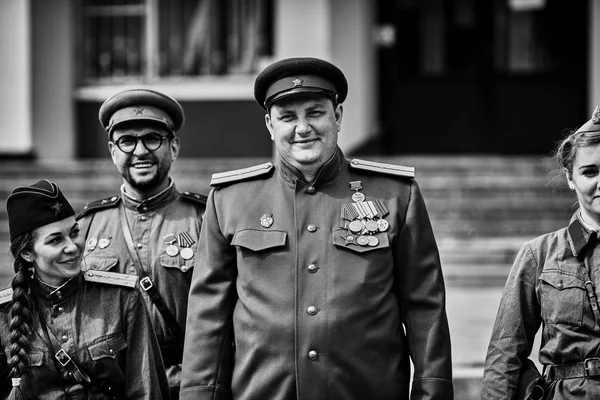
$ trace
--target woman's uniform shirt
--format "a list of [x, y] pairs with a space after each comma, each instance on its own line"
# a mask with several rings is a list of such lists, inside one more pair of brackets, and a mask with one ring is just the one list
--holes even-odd
[[[282, 159], [274, 166], [268, 163], [243, 173], [224, 173], [225, 179], [210, 194], [199, 241], [199, 260], [194, 272], [190, 296], [183, 367], [181, 399], [261, 399], [294, 400], [409, 399], [410, 359], [415, 366], [411, 400], [452, 400], [450, 341], [445, 309], [445, 293], [438, 251], [421, 192], [413, 178], [379, 171], [397, 172], [402, 168], [376, 163], [370, 171], [359, 167], [370, 163], [348, 162], [340, 149], [322, 168], [313, 184], [307, 184], [297, 170]], [[365, 204], [385, 206], [378, 210], [389, 226], [371, 236], [378, 240], [366, 245], [348, 229], [355, 190], [366, 196]]]
[[[508, 278], [502, 297], [487, 354], [482, 389], [482, 399], [488, 400], [503, 399], [516, 399], [520, 368], [531, 352], [535, 336], [541, 324], [542, 332], [539, 360], [544, 366], [577, 363], [589, 358], [600, 357], [600, 328], [596, 323], [590, 301], [587, 296], [585, 284], [587, 280], [583, 258], [588, 256], [591, 269], [590, 278], [596, 289], [596, 297], [600, 283], [600, 248], [597, 244], [596, 236], [584, 227], [575, 213], [568, 227], [539, 237], [525, 244], [518, 254]], [[600, 375], [592, 378], [579, 377], [568, 379], [548, 379], [549, 386], [545, 399], [600, 399]]]
[[[147, 311], [137, 289], [99, 281], [122, 281], [126, 276], [108, 278], [101, 272], [89, 271], [75, 277], [57, 289], [46, 285], [34, 278], [32, 282], [32, 298], [39, 306], [55, 353], [62, 349], [93, 379], [117, 390], [127, 399], [169, 399], [169, 389], [157, 341], [151, 326]], [[21, 382], [21, 387], [27, 399], [53, 400], [66, 399], [109, 399], [105, 394], [92, 389], [93, 394], [76, 381], [66, 368], [60, 367], [61, 383], [41, 325], [38, 312], [34, 312], [34, 331], [28, 339], [31, 346], [29, 367]], [[0, 338], [5, 351], [0, 358], [0, 371], [6, 371], [10, 345], [10, 302], [6, 302], [0, 310]], [[6, 394], [10, 391], [10, 383], [5, 383], [2, 392]]]

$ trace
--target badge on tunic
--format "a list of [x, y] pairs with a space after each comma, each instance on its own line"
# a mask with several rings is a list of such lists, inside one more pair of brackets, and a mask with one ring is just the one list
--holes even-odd
[[177, 241], [177, 239], [174, 233], [171, 233], [166, 235], [162, 238], [167, 246], [165, 251], [167, 255], [171, 256], [169, 257], [174, 257], [178, 255], [179, 251], [178, 247], [173, 244]]
[[378, 228], [380, 232], [384, 232], [389, 228], [389, 224], [386, 219], [381, 218], [377, 220], [377, 222]]
[[[193, 250], [191, 248], [187, 247], [182, 249], [181, 250], [181, 257], [185, 260], [189, 260], [193, 258], [194, 254]], [[182, 268], [183, 270], [183, 267]]]
[[269, 228], [273, 223], [274, 222], [272, 213], [266, 213], [261, 216], [260, 221], [261, 226], [262, 226], [265, 228]]
[[106, 237], [108, 238], [101, 238], [99, 239], [97, 244], [100, 249], [104, 249], [108, 247], [109, 246], [111, 241], [111, 237]]
[[87, 243], [87, 247], [88, 251], [93, 251], [96, 247], [98, 242], [97, 238], [93, 237], [94, 238], [90, 238]]
[[362, 189], [361, 181], [352, 181], [348, 184], [350, 185], [350, 189], [355, 191], [356, 192], [352, 194], [352, 200], [357, 203], [365, 200], [365, 197], [363, 193], [359, 192], [360, 189]]

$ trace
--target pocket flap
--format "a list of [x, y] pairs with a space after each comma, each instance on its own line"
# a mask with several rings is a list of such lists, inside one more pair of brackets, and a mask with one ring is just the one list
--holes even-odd
[[118, 263], [119, 259], [116, 255], [105, 255], [99, 256], [90, 254], [84, 258], [85, 266], [85, 270], [90, 269], [97, 270], [108, 271], [116, 267]]
[[539, 279], [543, 281], [552, 286], [558, 290], [562, 290], [572, 288], [579, 288], [585, 291], [585, 282], [581, 278], [571, 275], [566, 274], [560, 271], [553, 270], [551, 271], [543, 271], [540, 275]]
[[287, 233], [283, 231], [267, 230], [258, 230], [249, 229], [236, 232], [230, 245], [243, 247], [253, 251], [259, 251], [282, 246], [286, 244]]
[[89, 346], [88, 349], [90, 356], [92, 360], [97, 360], [101, 358], [110, 358], [115, 359], [118, 352], [126, 348], [127, 345], [122, 334], [118, 334], [100, 342]]
[[356, 235], [352, 235], [354, 238], [354, 242], [348, 243], [346, 237], [348, 236], [347, 229], [338, 229], [332, 232], [332, 240], [334, 245], [346, 249], [356, 252], [361, 253], [367, 252], [379, 249], [388, 248], [389, 246], [389, 240], [388, 236], [386, 232], [380, 232], [374, 235], [368, 235], [377, 238], [377, 244], [373, 246], [369, 245], [361, 246], [355, 242]]

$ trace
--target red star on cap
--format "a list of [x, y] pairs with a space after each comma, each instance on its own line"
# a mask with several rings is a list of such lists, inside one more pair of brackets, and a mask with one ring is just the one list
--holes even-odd
[[57, 202], [51, 207], [51, 208], [55, 210], [55, 216], [59, 215], [59, 214], [62, 210], [63, 205], [61, 203]]
[[298, 78], [295, 78], [292, 82], [294, 85], [294, 87], [301, 86], [302, 86], [303, 80]]

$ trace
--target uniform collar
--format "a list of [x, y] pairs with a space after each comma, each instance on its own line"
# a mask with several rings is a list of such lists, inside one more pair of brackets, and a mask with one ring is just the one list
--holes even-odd
[[58, 303], [67, 299], [77, 292], [80, 286], [84, 280], [83, 273], [81, 273], [70, 279], [59, 287], [55, 287], [47, 284], [39, 280], [37, 277], [32, 280], [31, 290], [38, 297], [52, 303]]
[[579, 209], [573, 214], [568, 227], [568, 234], [569, 242], [573, 256], [578, 257], [589, 243], [595, 241], [597, 237], [597, 232], [588, 228], [581, 219]]
[[121, 186], [121, 190], [123, 202], [126, 208], [135, 210], [138, 212], [149, 212], [163, 207], [173, 201], [177, 196], [177, 191], [173, 180], [169, 178], [169, 186], [159, 193], [147, 199], [140, 201], [128, 195], [125, 191], [124, 185]]
[[297, 181], [302, 183], [307, 186], [310, 185], [316, 187], [322, 186], [330, 181], [337, 176], [339, 170], [344, 166], [346, 161], [342, 150], [337, 146], [335, 151], [331, 158], [321, 167], [316, 176], [314, 182], [310, 183], [306, 182], [301, 172], [282, 157], [279, 154], [278, 161], [278, 165], [280, 168], [280, 173], [286, 180], [294, 183]]

